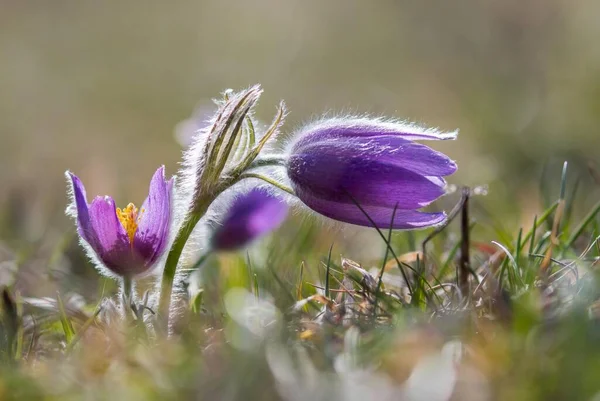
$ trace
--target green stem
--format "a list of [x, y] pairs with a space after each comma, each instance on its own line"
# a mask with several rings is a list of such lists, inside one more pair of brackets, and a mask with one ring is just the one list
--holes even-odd
[[240, 175], [239, 179], [250, 178], [256, 178], [264, 181], [282, 190], [283, 191], [295, 196], [294, 190], [290, 188], [269, 177], [260, 174], [252, 173], [245, 173], [241, 175]]
[[261, 167], [280, 166], [284, 166], [286, 162], [286, 159], [284, 155], [273, 155], [263, 158], [259, 158], [255, 160], [250, 164], [249, 169]]
[[198, 221], [203, 217], [212, 201], [217, 196], [216, 195], [199, 203], [194, 213], [183, 223], [169, 252], [166, 260], [162, 278], [158, 310], [158, 321], [163, 334], [167, 334], [169, 325], [169, 314], [174, 280], [178, 263], [185, 245]]
[[131, 277], [124, 276], [121, 283], [122, 289], [122, 306], [124, 315], [127, 320], [131, 315], [131, 307], [133, 299], [132, 300], [133, 286], [133, 282]]

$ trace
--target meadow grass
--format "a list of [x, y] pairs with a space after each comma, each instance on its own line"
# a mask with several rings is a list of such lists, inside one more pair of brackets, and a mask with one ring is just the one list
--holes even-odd
[[[404, 232], [376, 231], [385, 249], [379, 260], [360, 260], [351, 252], [337, 253], [334, 238], [322, 235], [322, 225], [294, 217], [281, 232], [243, 252], [204, 257], [196, 280], [188, 282], [190, 297], [177, 300], [170, 338], [161, 338], [139, 321], [122, 323], [115, 306], [120, 302], [115, 283], [101, 279], [82, 287], [79, 272], [94, 271], [80, 251], [71, 232], [57, 238], [52, 247], [6, 240], [7, 260], [0, 265], [1, 290], [0, 359], [0, 399], [109, 399], [312, 400], [316, 399], [499, 400], [590, 400], [600, 398], [600, 287], [597, 280], [600, 255], [598, 220], [600, 203], [585, 211], [576, 200], [580, 185], [568, 183], [565, 164], [558, 193], [546, 196], [545, 204], [530, 225], [511, 230], [500, 224], [487, 224], [482, 216], [494, 216], [494, 211], [483, 210], [481, 190], [465, 188], [450, 197], [456, 201], [447, 225], [433, 230]], [[46, 275], [45, 280], [61, 282], [54, 297], [40, 297], [27, 283], [28, 275]], [[152, 288], [151, 278], [138, 284], [137, 293], [145, 306], [139, 316], [151, 319], [154, 305], [147, 290]], [[38, 270], [23, 272], [33, 259], [38, 262]]]

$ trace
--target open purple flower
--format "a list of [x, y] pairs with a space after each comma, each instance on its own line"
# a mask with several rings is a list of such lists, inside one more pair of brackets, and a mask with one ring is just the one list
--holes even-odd
[[84, 185], [77, 176], [67, 171], [66, 175], [72, 186], [74, 205], [72, 213], [76, 217], [77, 229], [84, 244], [92, 256], [111, 272], [122, 277], [130, 277], [149, 272], [165, 250], [168, 240], [171, 218], [173, 178], [167, 181], [164, 175], [165, 171], [164, 166], [157, 170], [151, 180], [148, 196], [139, 210], [131, 202], [123, 209], [116, 208], [114, 200], [109, 196], [98, 196], [88, 204]]
[[[445, 213], [424, 213], [416, 210], [428, 205], [445, 193], [445, 176], [453, 174], [457, 168], [456, 164], [445, 155], [413, 140], [431, 140], [454, 139], [458, 133], [443, 133], [413, 125], [361, 118], [323, 120], [304, 128], [292, 144], [286, 167], [294, 190], [302, 202], [315, 211], [333, 219], [357, 225], [368, 226], [374, 225], [357, 205], [364, 210], [378, 227], [400, 229], [422, 228], [441, 224], [446, 218]], [[396, 209], [393, 223], [391, 217]]]
[[216, 227], [211, 239], [211, 245], [214, 250], [231, 250], [240, 248], [246, 245], [255, 239], [274, 230], [281, 225], [287, 215], [288, 207], [284, 202], [273, 196], [263, 189], [259, 188], [255, 188], [235, 199], [228, 211], [224, 219], [220, 225]]

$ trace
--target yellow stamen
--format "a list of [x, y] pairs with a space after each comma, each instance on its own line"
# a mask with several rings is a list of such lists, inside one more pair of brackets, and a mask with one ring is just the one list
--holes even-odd
[[134, 236], [137, 230], [139, 221], [144, 211], [143, 208], [138, 215], [138, 210], [133, 203], [129, 203], [124, 209], [117, 208], [116, 211], [117, 217], [127, 233], [131, 244], [133, 243]]

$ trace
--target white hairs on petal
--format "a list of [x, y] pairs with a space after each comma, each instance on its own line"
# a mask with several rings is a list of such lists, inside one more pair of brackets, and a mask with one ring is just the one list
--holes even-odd
[[[118, 280], [121, 278], [105, 266], [89, 243], [78, 233], [79, 243], [83, 248], [89, 260], [96, 268], [101, 275]], [[67, 180], [67, 194], [69, 201], [69, 203], [64, 213], [69, 217], [73, 219], [76, 227], [79, 227], [77, 207], [75, 197], [75, 191], [70, 171], [66, 171], [65, 176]]]
[[334, 128], [344, 129], [359, 128], [359, 127], [372, 129], [383, 133], [396, 134], [405, 134], [411, 137], [416, 141], [425, 140], [453, 140], [457, 138], [459, 131], [457, 130], [446, 132], [434, 127], [429, 127], [406, 120], [385, 118], [386, 117], [374, 117], [367, 115], [342, 115], [331, 117], [325, 115], [306, 124], [289, 136], [284, 147], [284, 151], [290, 152], [292, 146], [299, 140], [307, 134], [318, 130], [322, 130]]
[[[83, 248], [90, 262], [94, 265], [101, 275], [117, 280], [121, 280], [121, 277], [105, 266], [105, 265], [98, 256], [96, 252], [88, 242], [78, 233], [79, 243]], [[69, 202], [65, 210], [65, 214], [73, 220], [77, 228], [79, 226], [78, 219], [78, 215], [73, 182], [70, 171], [66, 171], [65, 176], [67, 180], [67, 195]], [[137, 279], [148, 277], [157, 276], [162, 270], [168, 252], [166, 250], [145, 272], [136, 276]], [[173, 229], [173, 208], [171, 208], [171, 228], [165, 249], [168, 250], [173, 242], [175, 237]], [[174, 197], [172, 192], [171, 197]], [[176, 178], [174, 183], [176, 185]]]

